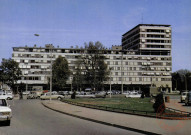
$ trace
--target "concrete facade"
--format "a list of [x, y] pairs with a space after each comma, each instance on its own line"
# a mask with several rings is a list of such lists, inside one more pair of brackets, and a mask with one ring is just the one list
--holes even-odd
[[[172, 86], [171, 79], [172, 61], [171, 52], [171, 27], [165, 25], [157, 26], [143, 25], [139, 25], [134, 28], [122, 36], [122, 46], [112, 46], [112, 48], [104, 51], [105, 62], [111, 70], [111, 84], [120, 85], [124, 85], [124, 90], [128, 90], [127, 86], [133, 86], [133, 89], [143, 89], [143, 87], [149, 88], [150, 86], [154, 86], [162, 88], [171, 90]], [[70, 70], [75, 74], [76, 65], [74, 61], [77, 61], [78, 56], [86, 52], [86, 50], [82, 48], [63, 48], [55, 47], [52, 45], [47, 45], [44, 47], [37, 47], [36, 45], [32, 47], [24, 46], [26, 47], [13, 47], [12, 59], [19, 63], [19, 67], [22, 69], [23, 77], [16, 83], [20, 83], [22, 82], [31, 85], [35, 85], [40, 86], [44, 85], [48, 83], [48, 79], [50, 75], [50, 69], [51, 59], [54, 60], [59, 56], [65, 57], [68, 61]], [[104, 84], [109, 84], [110, 82], [109, 80]], [[71, 80], [68, 80], [68, 83], [71, 83]]]

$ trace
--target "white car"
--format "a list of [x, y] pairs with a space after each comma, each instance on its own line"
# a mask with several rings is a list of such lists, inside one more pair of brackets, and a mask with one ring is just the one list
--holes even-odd
[[130, 94], [130, 91], [125, 91], [121, 94], [126, 95]]
[[52, 92], [53, 93], [48, 92], [48, 93], [43, 94], [45, 95], [40, 96], [41, 101], [42, 100], [51, 99], [49, 98], [54, 99], [61, 100], [66, 97], [62, 96], [64, 95], [60, 95], [56, 93]]
[[83, 93], [76, 95], [76, 98], [95, 98], [96, 97], [95, 94], [86, 93], [82, 94]]
[[125, 96], [128, 98], [140, 98], [141, 96], [141, 94], [137, 92], [132, 92], [128, 94]]
[[13, 95], [11, 94], [0, 93], [0, 98], [7, 99], [8, 100], [12, 100], [13, 99]]
[[186, 96], [188, 92], [182, 92], [180, 97], [180, 101], [183, 102], [185, 102]]
[[12, 109], [11, 111], [9, 104], [8, 106], [7, 102], [5, 98], [1, 98], [0, 96], [0, 121], [5, 121], [6, 123], [6, 125], [10, 126], [12, 115]]
[[105, 98], [107, 94], [106, 92], [102, 91], [100, 92], [95, 94], [95, 97], [98, 98]]
[[21, 93], [24, 95], [29, 95], [30, 93], [30, 91], [25, 91]]

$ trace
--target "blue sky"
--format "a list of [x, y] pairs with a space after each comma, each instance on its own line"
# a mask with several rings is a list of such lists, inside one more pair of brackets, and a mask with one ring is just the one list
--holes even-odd
[[[135, 26], [141, 23], [154, 24], [169, 24], [172, 28], [172, 45], [173, 67], [173, 71], [181, 69], [187, 69], [191, 70], [191, 0], [0, 0], [0, 59], [5, 58], [11, 58], [12, 51], [12, 47], [25, 46], [25, 45], [32, 46], [36, 44], [40, 46], [51, 43], [55, 46], [59, 45], [61, 47], [68, 48], [72, 46], [83, 46], [85, 42], [94, 41], [92, 42], [99, 41], [103, 43], [103, 45], [109, 48], [113, 45], [120, 45], [122, 34], [123, 34]], [[39, 37], [34, 36], [35, 33], [39, 33]]]

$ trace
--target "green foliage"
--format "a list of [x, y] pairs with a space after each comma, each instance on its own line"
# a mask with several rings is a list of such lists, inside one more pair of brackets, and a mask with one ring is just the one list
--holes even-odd
[[18, 91], [19, 89], [20, 94], [21, 93], [25, 90], [26, 86], [26, 84], [22, 83], [20, 83], [19, 86]]
[[172, 74], [172, 88], [178, 90], [180, 90], [181, 93], [182, 91], [188, 89], [186, 90], [190, 90], [191, 88], [191, 71], [190, 71], [186, 69], [182, 69], [177, 71], [173, 73]]
[[[74, 80], [79, 80], [80, 77], [81, 79], [81, 81], [85, 84], [89, 84], [92, 89], [94, 89], [95, 87], [96, 90], [104, 88], [103, 87], [104, 81], [107, 81], [108, 79], [109, 71], [105, 62], [104, 64], [104, 55], [105, 47], [99, 42], [95, 42], [95, 45], [93, 42], [89, 42], [89, 44], [85, 43], [85, 53], [82, 53], [80, 57], [79, 56], [79, 60], [76, 65], [78, 66], [75, 76]], [[85, 74], [80, 74], [83, 72]], [[81, 68], [83, 67], [84, 69]]]
[[78, 91], [84, 86], [82, 85], [84, 82], [84, 75], [82, 73], [82, 69], [80, 68], [81, 62], [79, 61], [77, 61], [76, 66], [77, 68], [76, 72], [73, 77], [73, 83], [72, 81], [74, 88], [75, 86]]
[[3, 59], [0, 67], [0, 81], [6, 84], [10, 87], [11, 87], [14, 92], [15, 90], [15, 85], [16, 83], [19, 79], [22, 74], [18, 63], [11, 59]]
[[[102, 106], [110, 107], [114, 108], [127, 109], [133, 110], [144, 111], [154, 112], [153, 107], [152, 108], [153, 104], [153, 103], [149, 101], [153, 98], [143, 98], [145, 99], [139, 98], [128, 98], [121, 97], [117, 98], [76, 98], [75, 101], [76, 102], [87, 104]], [[70, 99], [66, 99], [66, 100], [73, 101], [75, 100]]]
[[58, 90], [63, 90], [65, 85], [66, 85], [66, 81], [68, 80], [70, 73], [70, 71], [68, 65], [68, 61], [64, 58], [61, 56], [59, 56], [54, 62], [52, 66], [52, 78], [53, 86], [53, 90], [60, 91]]
[[160, 113], [165, 112], [165, 106], [163, 96], [163, 94], [161, 93], [159, 94], [155, 97], [155, 103], [153, 105], [154, 110], [156, 113]]
[[71, 96], [71, 99], [75, 99], [76, 97], [76, 92], [74, 91]]

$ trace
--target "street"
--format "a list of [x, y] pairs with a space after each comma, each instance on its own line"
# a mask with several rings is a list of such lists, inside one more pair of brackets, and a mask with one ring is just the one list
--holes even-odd
[[100, 124], [80, 119], [76, 118], [66, 115], [50, 110], [46, 108], [42, 105], [40, 100], [13, 100], [8, 102], [11, 106], [13, 113], [13, 117], [11, 122], [11, 126], [0, 126], [0, 135], [65, 135], [114, 135], [118, 134], [123, 135], [132, 134], [130, 135], [136, 134], [140, 134], [135, 132], [134, 132], [117, 128]]

